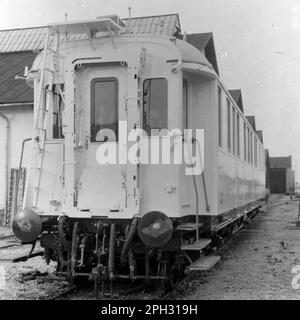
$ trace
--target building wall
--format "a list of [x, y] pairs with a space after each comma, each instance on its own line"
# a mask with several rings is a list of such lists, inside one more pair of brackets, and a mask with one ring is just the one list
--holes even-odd
[[284, 168], [271, 168], [270, 171], [270, 183], [271, 193], [278, 194], [286, 193], [286, 169]]
[[[33, 110], [32, 106], [14, 106], [10, 107], [1, 107], [1, 112], [8, 116], [9, 120], [9, 134], [8, 138], [9, 160], [9, 173], [11, 168], [18, 168], [20, 159], [22, 144], [23, 140], [32, 136], [33, 120]], [[6, 201], [5, 192], [5, 184], [7, 184], [5, 172], [5, 163], [6, 152], [5, 148], [6, 138], [5, 130], [6, 132], [5, 124], [4, 120], [0, 119], [0, 211], [4, 210]], [[29, 160], [30, 148], [30, 143], [27, 143], [24, 152], [23, 164], [27, 166]]]
[[294, 172], [291, 168], [287, 169], [286, 178], [286, 192], [290, 194], [294, 193]]
[[4, 119], [0, 118], [0, 211], [4, 209], [5, 205], [5, 196], [6, 191], [5, 187], [6, 173], [6, 141], [7, 137], [6, 122]]

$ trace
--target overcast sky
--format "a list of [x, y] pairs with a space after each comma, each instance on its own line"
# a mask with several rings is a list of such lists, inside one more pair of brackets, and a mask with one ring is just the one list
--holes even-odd
[[132, 16], [140, 16], [179, 13], [182, 30], [188, 33], [213, 31], [221, 77], [229, 89], [241, 88], [243, 93], [245, 115], [255, 115], [257, 129], [263, 129], [265, 146], [270, 149], [270, 156], [293, 156], [293, 164], [296, 169], [297, 178], [300, 183], [300, 5], [300, 0], [158, 0], [47, 0], [0, 0], [0, 29], [4, 29], [45, 25], [52, 22], [59, 22], [64, 20], [64, 15], [67, 11], [70, 20], [91, 19], [99, 15], [116, 14], [122, 17], [128, 17], [128, 6], [132, 6]]

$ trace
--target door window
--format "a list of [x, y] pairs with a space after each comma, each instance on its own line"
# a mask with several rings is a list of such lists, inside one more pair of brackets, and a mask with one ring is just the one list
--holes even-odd
[[99, 78], [93, 80], [91, 86], [91, 142], [95, 142], [116, 141], [118, 137], [118, 83], [116, 78]]

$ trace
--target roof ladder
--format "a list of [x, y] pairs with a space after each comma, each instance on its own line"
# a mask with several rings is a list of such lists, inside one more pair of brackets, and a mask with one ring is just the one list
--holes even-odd
[[[33, 187], [33, 206], [36, 207], [38, 198], [38, 191], [40, 187], [40, 180], [41, 176], [42, 164], [44, 153], [44, 147], [46, 136], [46, 132], [48, 124], [50, 104], [53, 103], [52, 99], [48, 95], [52, 93], [54, 81], [55, 82], [59, 83], [59, 56], [58, 52], [59, 48], [60, 37], [59, 33], [54, 33], [53, 43], [52, 46], [54, 49], [51, 48], [51, 28], [49, 27], [46, 35], [43, 54], [42, 67], [40, 71], [40, 78], [37, 96], [37, 114], [35, 124], [35, 140], [37, 151], [37, 164], [35, 168], [37, 170], [35, 183]], [[52, 57], [53, 70], [47, 68], [47, 59], [49, 55]], [[47, 87], [46, 89], [45, 76], [46, 71], [51, 71], [49, 77], [47, 77]], [[64, 94], [62, 93], [59, 85], [58, 85], [62, 99]]]

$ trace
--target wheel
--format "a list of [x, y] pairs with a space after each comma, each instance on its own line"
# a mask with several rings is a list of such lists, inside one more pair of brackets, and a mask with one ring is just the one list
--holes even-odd
[[182, 265], [174, 264], [171, 267], [167, 268], [167, 271], [165, 275], [165, 280], [164, 278], [161, 282], [162, 288], [165, 293], [167, 293], [173, 290], [178, 283], [184, 278], [184, 268]]
[[79, 224], [77, 221], [74, 225], [72, 234], [71, 253], [71, 269], [72, 277], [75, 273], [76, 269], [77, 256], [79, 237]]
[[70, 277], [71, 249], [71, 227], [69, 219], [67, 216], [62, 216], [58, 221], [58, 239], [59, 241], [57, 249], [58, 249], [58, 271], [60, 268], [62, 272], [67, 271], [68, 275], [68, 279]]
[[62, 216], [58, 221], [58, 233], [60, 244], [62, 244], [64, 248], [68, 248], [72, 239], [72, 234], [70, 221], [68, 217], [66, 216]]

